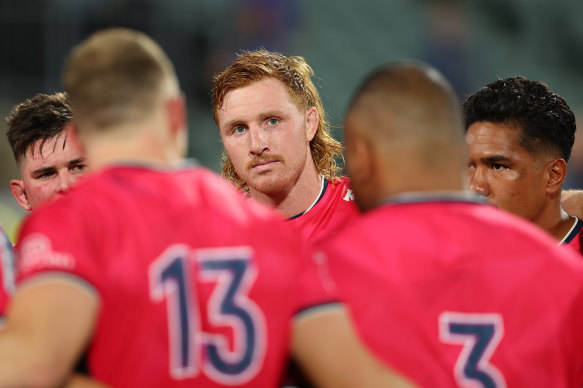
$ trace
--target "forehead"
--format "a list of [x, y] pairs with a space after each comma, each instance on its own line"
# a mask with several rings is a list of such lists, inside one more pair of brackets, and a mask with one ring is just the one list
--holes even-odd
[[469, 146], [471, 150], [490, 150], [493, 152], [528, 152], [520, 144], [520, 129], [513, 125], [502, 123], [480, 122], [475, 122], [469, 126], [465, 136], [466, 142]]
[[21, 161], [21, 168], [27, 170], [33, 170], [42, 167], [65, 165], [71, 161], [82, 157], [82, 149], [75, 136], [71, 136], [68, 130], [54, 137], [44, 140], [36, 140], [27, 150]]
[[284, 84], [280, 81], [274, 78], [266, 78], [233, 90], [226, 94], [223, 104], [218, 111], [219, 122], [223, 122], [229, 120], [241, 115], [247, 116], [248, 115], [259, 114], [263, 112], [290, 109], [294, 108], [299, 110], [292, 101], [288, 91]]

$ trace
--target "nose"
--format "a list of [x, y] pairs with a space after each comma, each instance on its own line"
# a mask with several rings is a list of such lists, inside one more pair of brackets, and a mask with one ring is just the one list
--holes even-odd
[[263, 131], [261, 127], [256, 125], [253, 125], [249, 127], [251, 145], [250, 146], [250, 152], [254, 155], [260, 155], [268, 149], [266, 142], [265, 135], [266, 137], [265, 131]]
[[470, 168], [469, 171], [470, 188], [472, 191], [485, 196], [488, 196], [490, 192], [488, 181], [486, 174], [483, 168], [477, 167], [475, 168]]

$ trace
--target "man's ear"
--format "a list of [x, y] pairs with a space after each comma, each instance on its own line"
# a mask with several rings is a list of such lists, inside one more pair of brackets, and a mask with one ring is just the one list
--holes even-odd
[[306, 112], [306, 138], [309, 143], [314, 137], [317, 131], [319, 124], [319, 113], [315, 107], [310, 107]]
[[71, 120], [63, 127], [63, 131], [66, 135], [67, 141], [71, 142], [76, 147], [81, 151], [84, 156], [85, 152], [84, 144], [82, 143], [80, 135], [77, 126], [73, 120]]
[[173, 133], [175, 133], [178, 131], [185, 130], [187, 126], [186, 124], [187, 118], [185, 100], [184, 96], [181, 94], [177, 96], [170, 98], [167, 102], [167, 112], [169, 120], [169, 123]]
[[356, 203], [362, 212], [366, 211], [377, 205], [377, 191], [376, 186], [378, 185], [377, 176], [378, 162], [375, 157], [375, 151], [368, 139], [361, 137], [351, 138], [350, 144], [347, 144], [347, 150], [350, 146], [350, 152], [346, 152], [346, 170], [350, 179], [350, 184], [354, 193]]
[[30, 206], [24, 186], [23, 180], [10, 180], [10, 189], [12, 194], [22, 208], [28, 211], [32, 210]]
[[546, 184], [546, 190], [548, 194], [554, 194], [561, 191], [562, 186], [567, 174], [567, 165], [564, 159], [556, 159], [547, 165], [546, 171], [548, 178]]
[[366, 187], [374, 183], [376, 166], [374, 155], [375, 150], [374, 149], [367, 138], [361, 137], [356, 137], [351, 140], [349, 158], [347, 153], [347, 170], [353, 186]]
[[187, 140], [187, 117], [185, 99], [182, 94], [168, 100], [166, 107], [167, 107], [168, 123], [171, 131], [171, 135], [179, 149], [181, 156], [186, 156]]

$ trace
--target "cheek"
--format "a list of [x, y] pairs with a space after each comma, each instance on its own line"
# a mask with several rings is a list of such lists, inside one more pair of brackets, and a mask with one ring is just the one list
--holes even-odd
[[45, 201], [49, 199], [54, 195], [55, 191], [55, 182], [51, 180], [46, 182], [33, 182], [29, 184], [26, 190], [29, 201], [34, 206]]
[[497, 171], [490, 170], [488, 173], [489, 175], [489, 181], [490, 185], [495, 187], [502, 191], [506, 191], [515, 190], [521, 186], [524, 186], [524, 179], [521, 173], [515, 170]]
[[530, 196], [529, 189], [515, 172], [512, 173], [491, 181], [490, 188], [497, 200], [501, 202], [523, 202]]
[[246, 150], [244, 150], [243, 144], [240, 142], [234, 141], [233, 139], [223, 140], [223, 145], [226, 152], [233, 162], [239, 160]]
[[509, 170], [504, 172], [504, 179], [509, 182], [518, 182], [522, 180], [522, 174], [519, 172], [515, 170]]
[[287, 155], [287, 159], [294, 159], [299, 162], [303, 162], [310, 153], [310, 148], [309, 143], [303, 134], [299, 131], [295, 131], [292, 136], [288, 136], [284, 138], [279, 146], [279, 150], [284, 156]]

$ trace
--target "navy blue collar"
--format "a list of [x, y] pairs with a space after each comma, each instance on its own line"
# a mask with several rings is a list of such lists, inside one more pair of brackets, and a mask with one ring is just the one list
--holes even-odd
[[304, 211], [300, 213], [288, 218], [288, 220], [292, 220], [301, 216], [306, 213], [316, 205], [323, 197], [326, 191], [329, 181], [323, 175], [322, 177], [321, 190], [315, 201]]
[[380, 206], [388, 204], [401, 204], [414, 203], [437, 202], [458, 202], [471, 203], [488, 204], [485, 197], [468, 191], [430, 191], [426, 192], [407, 192], [387, 197], [378, 205]]
[[575, 222], [571, 229], [569, 231], [565, 236], [560, 242], [559, 244], [567, 245], [568, 244], [576, 237], [583, 227], [583, 222], [577, 218], [575, 216]]
[[110, 167], [115, 167], [113, 168], [121, 167], [140, 168], [145, 169], [165, 171], [170, 170], [176, 170], [187, 169], [200, 166], [199, 162], [194, 158], [185, 158], [172, 164], [167, 164], [155, 161], [143, 160], [136, 160], [120, 159], [109, 164], [105, 165], [103, 169]]

